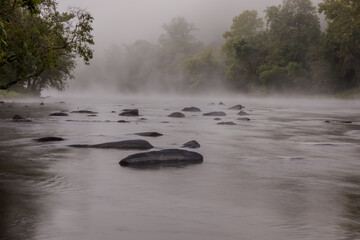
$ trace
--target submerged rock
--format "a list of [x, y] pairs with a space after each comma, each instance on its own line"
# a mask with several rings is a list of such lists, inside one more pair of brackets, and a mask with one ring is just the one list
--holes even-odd
[[64, 112], [55, 112], [48, 115], [52, 116], [68, 116], [68, 114]]
[[30, 122], [32, 121], [21, 116], [16, 114], [16, 115], [13, 116], [12, 120], [16, 122]]
[[201, 112], [201, 110], [199, 108], [195, 107], [187, 107], [182, 110], [182, 111], [189, 112]]
[[245, 107], [243, 106], [239, 104], [240, 105], [236, 105], [229, 108], [229, 109], [234, 110], [241, 110]]
[[58, 137], [42, 137], [44, 138], [35, 139], [33, 140], [40, 142], [46, 142], [57, 141], [61, 141], [65, 140], [65, 139]]
[[249, 114], [243, 111], [241, 111], [237, 114], [241, 116], [249, 115]]
[[216, 111], [214, 112], [204, 113], [203, 116], [226, 116], [226, 113], [221, 111]]
[[219, 102], [219, 105], [226, 105], [222, 102]]
[[123, 120], [120, 120], [116, 122], [120, 123], [129, 123], [129, 121]]
[[154, 137], [163, 136], [163, 134], [156, 132], [144, 132], [140, 133], [135, 133], [135, 135], [150, 137]]
[[221, 120], [221, 118], [214, 118], [215, 121], [217, 121]]
[[232, 122], [220, 122], [216, 124], [220, 125], [238, 125], [236, 123]]
[[153, 148], [153, 147], [148, 141], [139, 139], [137, 140], [126, 140], [122, 141], [110, 142], [99, 144], [90, 145], [82, 144], [69, 145], [70, 147], [83, 148], [93, 148], [112, 149], [118, 149], [129, 150], [127, 149], [147, 150]]
[[197, 141], [193, 140], [191, 141], [190, 141], [182, 145], [184, 146], [181, 147], [186, 148], [200, 148], [200, 145]]
[[325, 123], [329, 123], [340, 124], [351, 124], [352, 122], [353, 121], [341, 120], [326, 120]]
[[172, 114], [168, 115], [168, 117], [179, 118], [184, 118], [185, 116], [183, 113], [179, 112], [173, 112], [175, 113], [170, 113]]
[[95, 114], [89, 114], [91, 115], [87, 115], [87, 117], [97, 117], [97, 115]]
[[137, 167], [146, 166], [159, 165], [166, 164], [164, 165], [172, 164], [170, 165], [178, 164], [182, 165], [183, 164], [198, 164], [203, 162], [203, 157], [200, 153], [192, 152], [186, 150], [174, 149], [165, 149], [167, 150], [155, 151], [147, 152], [130, 155], [119, 162], [121, 166]]
[[239, 118], [236, 120], [245, 121], [250, 121], [250, 118], [242, 117], [244, 118]]
[[88, 110], [79, 110], [77, 111], [71, 111], [71, 113], [75, 113], [90, 114], [97, 114], [99, 113]]
[[139, 112], [138, 109], [124, 109], [122, 113], [119, 114], [119, 116], [139, 116]]
[[5, 102], [4, 101], [0, 101], [0, 104], [5, 104]]

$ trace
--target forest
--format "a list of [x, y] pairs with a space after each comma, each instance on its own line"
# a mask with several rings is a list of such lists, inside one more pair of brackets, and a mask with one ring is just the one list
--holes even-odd
[[[131, 44], [125, 45], [118, 50], [114, 49], [107, 55], [103, 68], [117, 89], [136, 92], [149, 87], [162, 91], [191, 92], [207, 91], [222, 86], [237, 92], [285, 93], [328, 94], [359, 92], [360, 84], [360, 2], [356, 0], [323, 0], [317, 7], [309, 0], [283, 0], [279, 6], [267, 6], [262, 18], [256, 10], [245, 10], [233, 18], [232, 25], [223, 32], [224, 43], [218, 46], [201, 43], [195, 35], [200, 30], [192, 23], [180, 16], [163, 25], [163, 32], [155, 44], [146, 40], [138, 40]], [[58, 12], [56, 0], [21, 0], [1, 0], [0, 15], [0, 89], [6, 89], [37, 94], [46, 89], [64, 90], [76, 66], [76, 59], [81, 57], [87, 65], [93, 56], [92, 14], [80, 9], [72, 9], [65, 13]], [[325, 18], [325, 27], [320, 26], [320, 16]]]

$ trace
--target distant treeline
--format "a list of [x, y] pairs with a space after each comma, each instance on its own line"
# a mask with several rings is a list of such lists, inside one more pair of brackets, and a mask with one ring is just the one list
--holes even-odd
[[[331, 94], [360, 89], [360, 0], [325, 0], [315, 7], [310, 0], [283, 0], [282, 5], [266, 7], [264, 19], [254, 10], [247, 10], [234, 17], [230, 29], [222, 34], [225, 42], [222, 46], [208, 46], [198, 40], [195, 35], [198, 30], [194, 24], [190, 23], [183, 17], [176, 17], [162, 27], [164, 31], [157, 43], [151, 43], [145, 40], [140, 40], [121, 48], [113, 47], [108, 50], [102, 66], [96, 65], [89, 69], [87, 81], [81, 84], [87, 85], [95, 78], [95, 82], [112, 83], [120, 90], [134, 92], [148, 89], [164, 91], [194, 92], [215, 89], [223, 85], [235, 91], [249, 92], [253, 91], [289, 93], [295, 92], [306, 93], [324, 93]], [[33, 47], [29, 42], [27, 46], [12, 44], [16, 37], [10, 37], [8, 31], [9, 23], [20, 26], [16, 21], [1, 14], [3, 5], [0, 6], [0, 34], [1, 38], [0, 85], [5, 86], [13, 79], [25, 79], [17, 81], [16, 86], [23, 88], [31, 87], [36, 83], [37, 91], [50, 87], [60, 89], [64, 87], [64, 76], [69, 78], [74, 67], [74, 58], [75, 54], [85, 57], [86, 63], [93, 56], [87, 44], [92, 44], [89, 21], [81, 28], [70, 29], [66, 21], [72, 17], [77, 17], [76, 13], [69, 13], [62, 15], [55, 14], [42, 17], [35, 13], [26, 15], [32, 22], [31, 27], [37, 24], [46, 27], [48, 21], [53, 21], [52, 26], [38, 36], [46, 44], [48, 39], [55, 40], [46, 48], [57, 52], [44, 53], [38, 49], [30, 54], [30, 62], [19, 56], [15, 62], [7, 49], [19, 47], [23, 51]], [[319, 13], [325, 16], [326, 28], [322, 30], [320, 26]], [[43, 70], [41, 74], [32, 76], [34, 69]], [[60, 29], [60, 37], [50, 30]], [[88, 37], [90, 41], [81, 42], [82, 36]], [[26, 8], [25, 1], [20, 1], [22, 9]], [[25, 33], [16, 32], [20, 37]], [[16, 73], [11, 70], [15, 65]], [[0, 0], [0, 2], [17, 2]], [[41, 34], [49, 37], [43, 39]], [[72, 40], [80, 40], [73, 44]], [[41, 58], [36, 55], [39, 51]], [[25, 20], [22, 24], [29, 24]], [[82, 28], [82, 32], [75, 31]], [[62, 45], [62, 51], [58, 52]], [[58, 26], [59, 22], [64, 24]]]
[[[119, 89], [135, 91], [150, 87], [163, 90], [194, 91], [213, 89], [223, 85], [237, 91], [249, 92], [255, 90], [266, 92], [336, 93], [359, 88], [360, 80], [360, 0], [325, 0], [316, 8], [310, 0], [284, 0], [281, 5], [267, 7], [265, 11], [265, 18], [260, 18], [256, 10], [248, 10], [233, 18], [233, 22], [229, 30], [224, 33], [225, 44], [216, 48], [206, 46], [195, 38], [197, 28], [182, 17], [173, 18], [171, 22], [163, 26], [164, 34], [160, 36], [158, 43], [154, 44], [144, 40], [137, 41], [131, 45], [127, 45], [121, 59], [114, 60], [114, 52], [108, 55], [108, 69], [110, 75], [112, 69], [117, 69], [116, 75], [112, 76], [117, 81]], [[320, 12], [324, 15], [327, 23], [326, 29], [321, 31], [319, 16]]]

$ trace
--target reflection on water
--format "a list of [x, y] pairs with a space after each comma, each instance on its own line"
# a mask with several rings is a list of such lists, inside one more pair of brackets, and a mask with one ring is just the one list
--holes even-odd
[[[135, 98], [98, 101], [73, 99], [69, 104], [60, 104], [58, 99], [48, 100], [43, 107], [37, 102], [15, 103], [0, 105], [0, 239], [170, 239], [328, 239], [342, 239], [351, 240], [360, 238], [360, 147], [360, 103], [353, 101], [287, 101], [243, 99], [145, 99]], [[109, 149], [77, 149], [66, 147], [71, 144], [90, 144], [139, 138], [146, 139], [157, 149], [178, 148], [190, 140], [197, 140], [202, 148], [194, 150], [204, 155], [204, 163], [200, 165], [141, 169], [121, 168], [118, 163], [121, 159], [138, 151], [124, 151]], [[98, 116], [90, 118], [81, 114], [71, 114], [67, 117], [49, 117], [49, 113], [56, 111], [69, 111], [83, 109], [99, 112]], [[235, 126], [217, 125], [213, 117], [204, 117], [201, 113], [216, 110], [226, 111], [227, 115], [220, 120], [237, 122]], [[188, 114], [184, 119], [173, 119], [165, 116], [189, 106], [199, 107], [204, 112]], [[116, 123], [121, 118], [117, 114], [124, 108], [139, 108], [141, 117], [125, 118], [130, 123]], [[237, 104], [245, 105], [251, 121], [237, 121], [237, 112], [227, 108]], [[57, 136], [65, 138], [65, 142], [39, 143], [32, 139], [47, 136]], [[10, 119], [15, 113], [30, 117], [34, 121], [29, 123], [11, 122]], [[163, 136], [156, 138], [137, 137], [133, 133], [159, 131]], [[324, 122], [331, 119], [352, 121], [352, 124], [333, 124]], [[223, 106], [207, 104], [221, 100], [228, 105]]]

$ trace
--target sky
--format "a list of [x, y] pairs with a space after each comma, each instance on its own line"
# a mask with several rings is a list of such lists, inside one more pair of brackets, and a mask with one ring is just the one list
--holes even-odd
[[233, 16], [239, 15], [242, 11], [255, 9], [259, 11], [259, 14], [263, 14], [263, 10], [268, 6], [281, 4], [281, 0], [175, 0], [75, 0], [58, 0], [60, 10], [66, 10], [69, 6], [74, 6], [82, 8], [92, 13], [95, 19], [94, 24], [95, 49], [101, 51], [107, 49], [113, 44], [130, 44], [137, 40], [141, 39], [156, 42], [163, 31], [162, 26], [171, 21], [172, 17], [183, 16], [189, 22], [194, 23], [199, 30], [197, 34], [199, 39], [204, 42], [210, 43], [217, 40], [222, 39], [222, 34], [231, 27]]
[[[95, 42], [94, 51], [94, 59], [92, 59], [90, 67], [86, 66], [80, 61], [75, 72], [75, 78], [88, 78], [92, 74], [90, 70], [100, 64], [105, 62], [109, 53], [119, 48], [124, 44], [131, 44], [138, 40], [146, 40], [156, 44], [160, 35], [164, 32], [162, 26], [170, 22], [172, 18], [180, 16], [185, 18], [188, 22], [193, 23], [199, 30], [196, 34], [199, 40], [206, 44], [216, 44], [215, 46], [223, 45], [224, 41], [222, 36], [225, 31], [229, 30], [232, 23], [232, 19], [246, 10], [257, 10], [262, 18], [266, 7], [281, 4], [283, 0], [101, 0], [57, 0], [60, 11], [64, 11], [70, 7], [78, 7], [87, 10], [94, 16], [93, 33]], [[322, 0], [312, 0], [315, 5]]]

